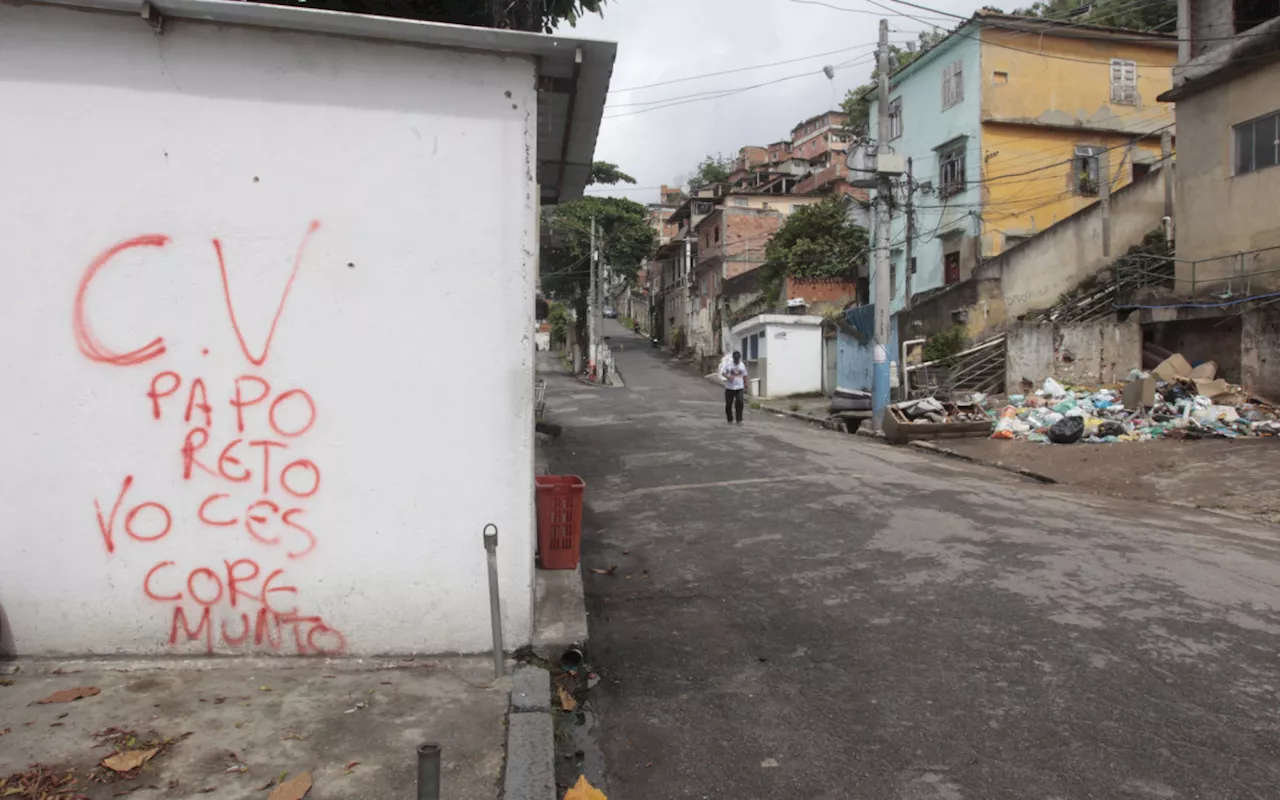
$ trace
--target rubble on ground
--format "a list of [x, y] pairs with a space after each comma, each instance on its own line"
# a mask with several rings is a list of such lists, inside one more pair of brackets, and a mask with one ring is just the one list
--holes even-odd
[[986, 413], [996, 422], [991, 438], [1068, 444], [1078, 442], [1101, 443], [1143, 441], [1164, 438], [1231, 438], [1280, 435], [1280, 413], [1274, 405], [1216, 377], [1217, 366], [1212, 360], [1194, 367], [1178, 354], [1172, 355], [1149, 372], [1132, 370], [1128, 384], [1098, 388], [1068, 387], [1049, 377], [1032, 395], [1009, 395], [1005, 404], [987, 404]]

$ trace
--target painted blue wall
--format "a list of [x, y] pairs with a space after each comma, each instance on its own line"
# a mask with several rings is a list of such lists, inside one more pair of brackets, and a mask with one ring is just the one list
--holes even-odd
[[[846, 321], [859, 333], [855, 335], [843, 329], [838, 330], [837, 357], [837, 385], [841, 388], [871, 392], [872, 388], [874, 319], [874, 304], [850, 308], [846, 313]], [[897, 317], [891, 317], [889, 357], [891, 361], [897, 361], [899, 348]]]
[[[980, 188], [981, 164], [981, 52], [977, 29], [969, 27], [947, 39], [891, 80], [889, 100], [903, 99], [903, 135], [887, 143], [893, 152], [912, 159], [915, 183], [932, 183], [932, 192], [916, 191], [916, 227], [913, 245], [917, 268], [912, 281], [913, 294], [944, 285], [943, 263], [945, 234], [979, 235]], [[940, 183], [938, 147], [963, 140], [965, 144], [966, 191], [942, 199], [936, 190]], [[898, 205], [891, 218], [891, 256], [897, 269], [890, 313], [901, 310], [904, 300], [906, 220], [901, 207], [905, 197], [905, 175], [897, 192]], [[959, 60], [962, 64], [963, 100], [943, 111], [943, 70]], [[873, 137], [878, 129], [877, 107], [872, 105], [870, 128]], [[874, 298], [875, 275], [872, 269], [872, 294]]]

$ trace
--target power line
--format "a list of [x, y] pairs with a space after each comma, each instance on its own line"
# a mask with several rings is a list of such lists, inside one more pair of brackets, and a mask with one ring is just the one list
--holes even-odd
[[[806, 77], [825, 74], [825, 69], [814, 71], [809, 71], [746, 86], [723, 90], [716, 90], [678, 98], [671, 98], [650, 102], [650, 107], [621, 113], [603, 116], [602, 119], [611, 119], [636, 115], [671, 107], [709, 100], [713, 100], [780, 83]], [[835, 66], [835, 68], [845, 68], [868, 60], [871, 56], [864, 56]]]
[[[849, 13], [855, 13], [882, 16], [879, 12], [836, 5], [818, 0], [790, 0], [790, 2], [802, 4], [819, 6], [838, 11]], [[903, 17], [908, 16], [897, 12], [891, 12], [892, 16]], [[934, 17], [940, 21], [946, 21], [948, 17]]]
[[644, 85], [610, 90], [610, 94], [636, 91], [695, 80], [790, 64], [802, 61], [844, 53], [875, 46], [876, 42], [869, 42], [851, 47], [803, 56], [791, 59], [763, 64], [747, 66], [709, 73], [672, 79]]

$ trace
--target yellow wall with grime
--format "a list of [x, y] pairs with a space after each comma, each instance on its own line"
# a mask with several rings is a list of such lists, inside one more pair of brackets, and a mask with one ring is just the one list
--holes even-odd
[[[1095, 193], [1081, 190], [1074, 161], [1076, 146], [1107, 147], [1113, 192], [1133, 181], [1135, 164], [1153, 164], [1160, 159], [1160, 130], [1173, 122], [1172, 105], [1156, 102], [1156, 96], [1170, 87], [1177, 53], [1172, 41], [1130, 42], [1075, 29], [1070, 37], [986, 27], [982, 30], [981, 93], [984, 256], [991, 257], [1098, 201]], [[1136, 88], [1131, 103], [1113, 103], [1111, 91], [1112, 58], [1136, 63]]]

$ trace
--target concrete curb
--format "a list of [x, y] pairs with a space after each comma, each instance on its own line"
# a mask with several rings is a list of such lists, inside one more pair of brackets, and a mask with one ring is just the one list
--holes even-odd
[[506, 763], [503, 783], [505, 800], [555, 800], [557, 792], [554, 773], [555, 742], [550, 700], [550, 673], [542, 668], [526, 665], [518, 668], [514, 674], [508, 720]]
[[842, 430], [840, 426], [834, 421], [828, 418], [819, 417], [815, 415], [792, 411], [756, 401], [751, 401], [759, 403], [759, 410], [779, 414], [817, 425], [829, 430], [838, 431]]
[[935, 454], [1016, 474], [1046, 484], [1058, 484], [1057, 480], [1046, 475], [1027, 469], [1006, 464], [1003, 462], [977, 458], [925, 441], [914, 441], [908, 443], [909, 446]]

